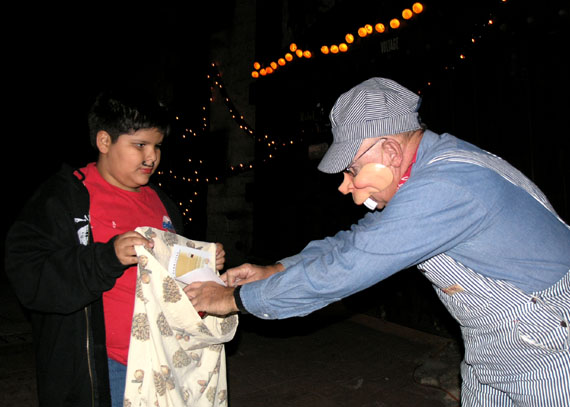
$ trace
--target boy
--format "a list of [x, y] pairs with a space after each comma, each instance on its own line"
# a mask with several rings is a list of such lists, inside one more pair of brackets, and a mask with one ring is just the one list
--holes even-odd
[[[183, 224], [175, 204], [162, 192], [148, 182], [160, 162], [160, 146], [169, 129], [167, 113], [155, 100], [137, 92], [123, 90], [101, 93], [94, 104], [88, 116], [91, 144], [99, 150], [98, 161], [76, 171], [66, 166], [39, 188], [10, 230], [6, 244], [6, 272], [17, 296], [23, 305], [30, 310], [36, 356], [38, 393], [40, 406], [101, 406], [122, 405], [137, 273], [135, 245], [153, 246], [153, 242], [133, 231], [137, 226], [149, 226], [182, 234]], [[221, 269], [225, 261], [222, 245], [217, 244], [216, 268]]]

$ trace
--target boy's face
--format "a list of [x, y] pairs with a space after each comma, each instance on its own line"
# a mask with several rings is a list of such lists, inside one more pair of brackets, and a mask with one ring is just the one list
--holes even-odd
[[160, 161], [161, 152], [160, 148], [164, 135], [155, 128], [137, 130], [134, 134], [123, 134], [119, 136], [115, 143], [111, 143], [111, 137], [106, 131], [100, 131], [97, 135], [97, 146], [99, 150], [99, 158], [97, 164], [98, 171], [104, 179], [112, 185], [125, 190], [136, 192], [142, 186], [147, 184], [151, 176], [156, 170]]

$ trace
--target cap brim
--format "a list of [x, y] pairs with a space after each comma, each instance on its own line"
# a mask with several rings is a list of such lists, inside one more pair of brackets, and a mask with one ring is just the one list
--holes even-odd
[[317, 168], [322, 172], [331, 174], [340, 172], [344, 170], [349, 166], [360, 146], [363, 140], [352, 140], [344, 142], [333, 142], [323, 157]]

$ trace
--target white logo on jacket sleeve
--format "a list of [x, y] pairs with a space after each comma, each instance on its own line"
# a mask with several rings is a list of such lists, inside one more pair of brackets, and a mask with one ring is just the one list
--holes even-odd
[[88, 244], [89, 230], [89, 226], [88, 224], [77, 230], [79, 241], [81, 244], [86, 246]]
[[84, 217], [82, 218], [74, 218], [74, 222], [77, 223], [83, 223], [83, 222], [87, 223], [87, 224], [78, 229], [77, 232], [79, 241], [82, 245], [86, 245], [88, 244], [89, 236], [89, 215], [84, 215]]

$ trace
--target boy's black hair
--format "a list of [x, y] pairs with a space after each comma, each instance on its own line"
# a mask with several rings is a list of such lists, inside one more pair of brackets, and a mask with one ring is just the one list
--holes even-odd
[[139, 89], [127, 88], [102, 91], [97, 97], [88, 114], [88, 122], [91, 145], [96, 148], [96, 136], [99, 131], [106, 131], [111, 137], [113, 144], [121, 134], [131, 134], [138, 130], [143, 129], [157, 128], [166, 137], [170, 129], [168, 111], [151, 95]]

